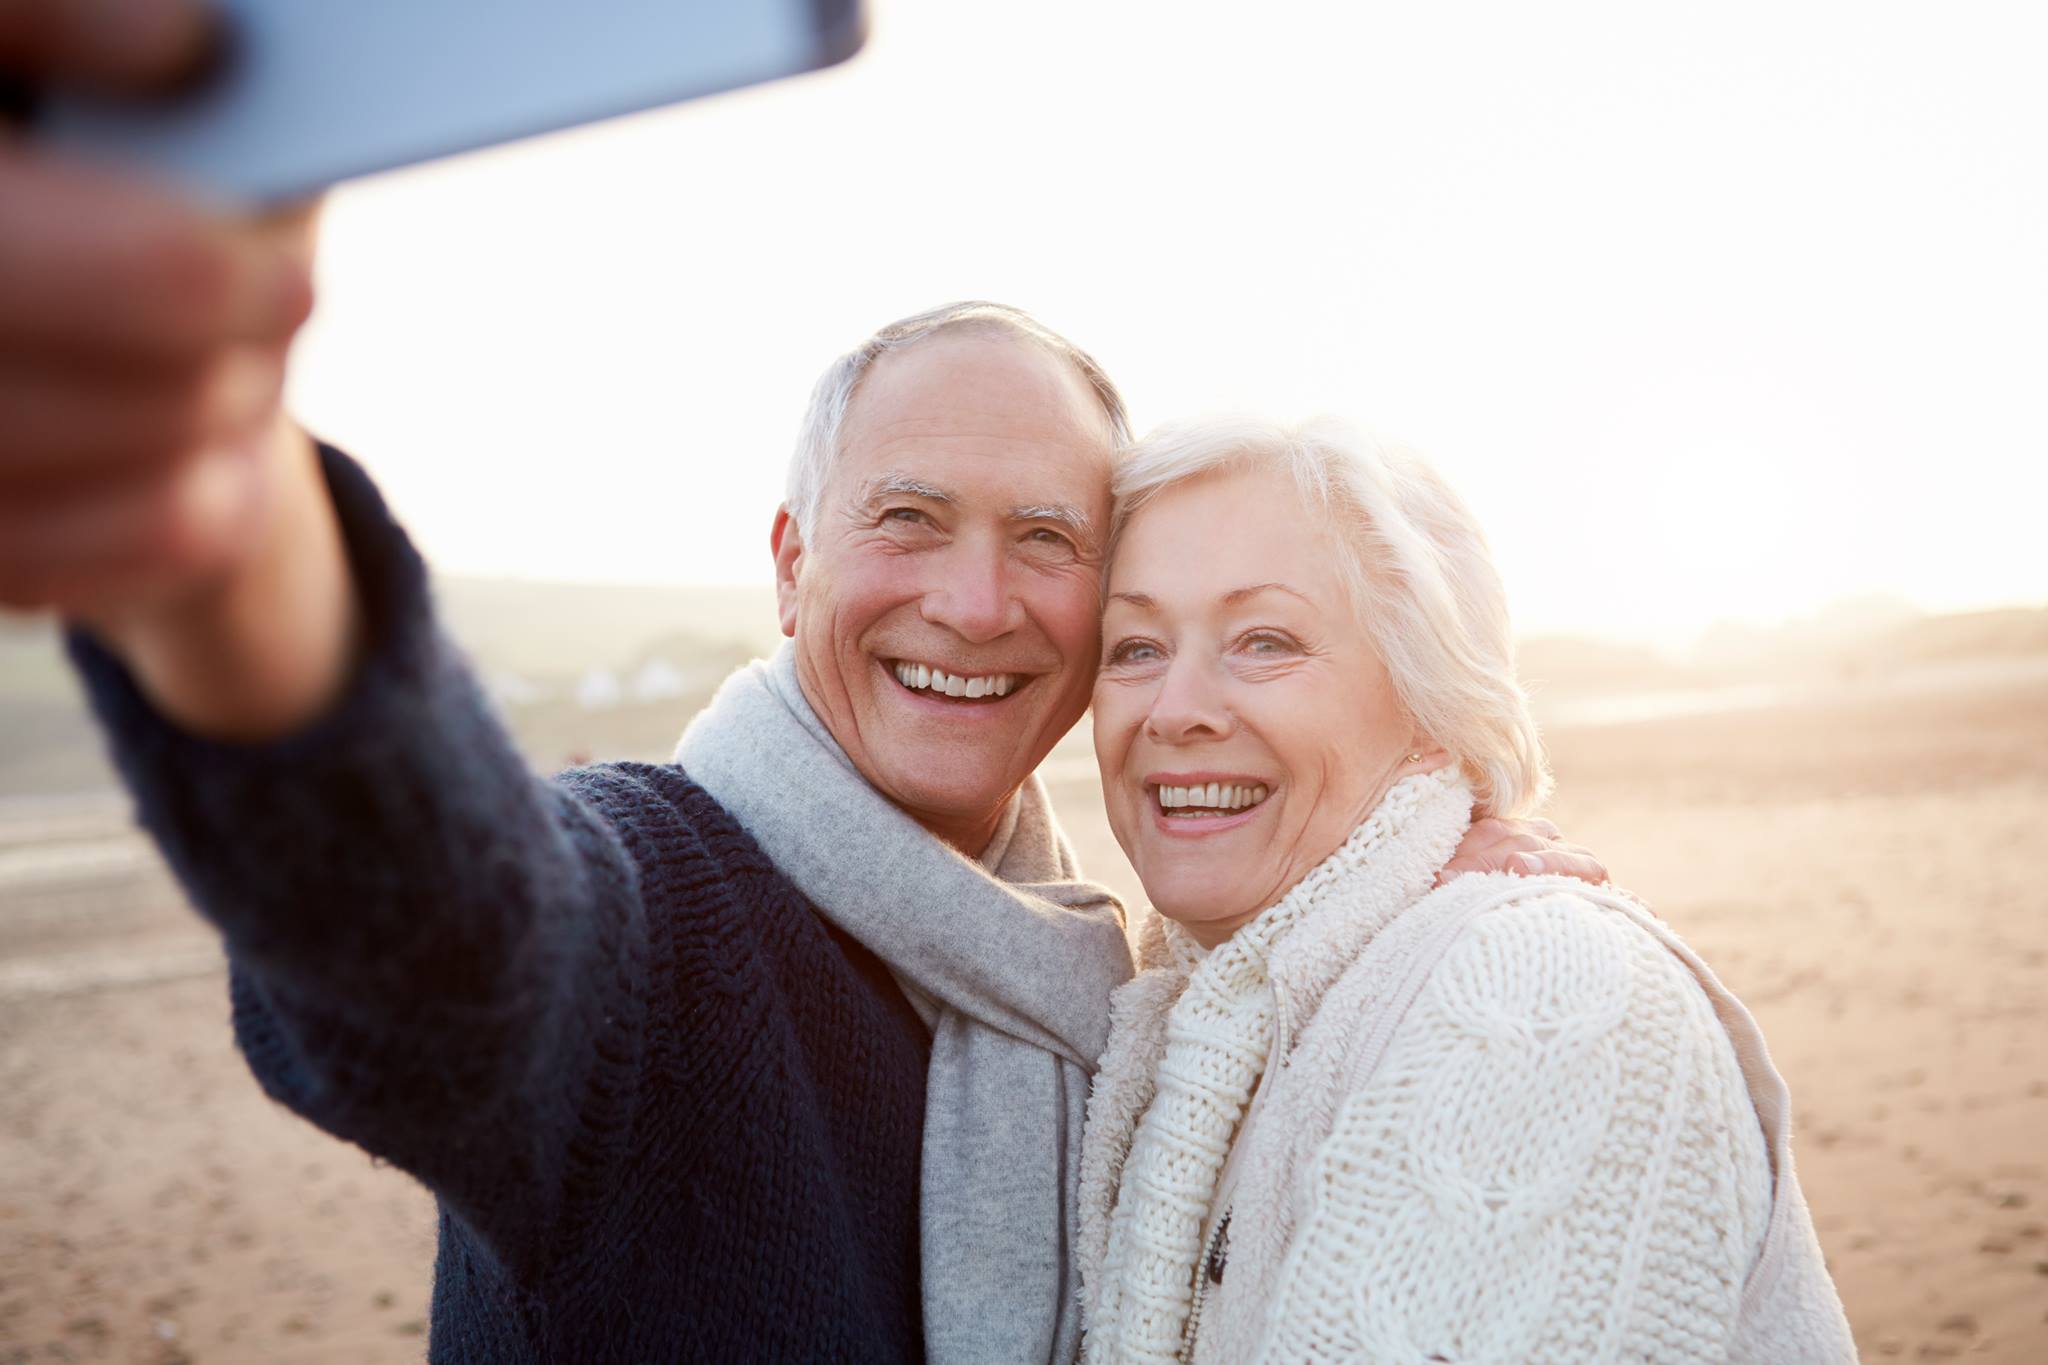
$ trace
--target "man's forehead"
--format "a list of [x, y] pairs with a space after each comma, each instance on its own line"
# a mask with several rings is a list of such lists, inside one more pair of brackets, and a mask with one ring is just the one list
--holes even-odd
[[920, 433], [900, 431], [877, 441], [855, 445], [844, 452], [834, 479], [844, 496], [863, 500], [892, 493], [917, 495], [952, 503], [981, 503], [993, 500], [1019, 505], [1034, 503], [1108, 505], [1111, 464], [1108, 448], [1079, 441], [1051, 442], [1005, 438], [995, 433], [971, 433], [955, 430]]
[[1006, 507], [1039, 504], [1079, 508], [1091, 521], [1106, 518], [1112, 437], [1108, 418], [1091, 386], [1069, 363], [1026, 339], [971, 334], [937, 336], [877, 361], [853, 395], [840, 428], [834, 483], [842, 496], [864, 497], [878, 478], [924, 485], [956, 502]]
[[851, 436], [870, 439], [950, 433], [963, 437], [1079, 440], [1107, 447], [1114, 439], [1109, 416], [1091, 383], [1071, 362], [1028, 338], [971, 332], [940, 334], [878, 358], [863, 376], [848, 405], [841, 428]]
[[1108, 502], [1112, 460], [1108, 441], [1074, 430], [1019, 429], [987, 415], [965, 414], [962, 420], [926, 414], [844, 431], [834, 480], [843, 492], [863, 496], [875, 490], [911, 491], [915, 484], [959, 502], [997, 494], [1019, 500]]

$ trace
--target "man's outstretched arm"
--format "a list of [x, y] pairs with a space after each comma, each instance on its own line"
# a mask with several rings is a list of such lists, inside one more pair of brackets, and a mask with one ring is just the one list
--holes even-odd
[[433, 621], [424, 567], [361, 470], [334, 451], [321, 451], [320, 469], [339, 517], [361, 615], [361, 656], [341, 696], [318, 720], [283, 739], [252, 744], [207, 738], [165, 717], [122, 661], [85, 632], [73, 632], [71, 650], [140, 816], [198, 909], [222, 931], [233, 967], [237, 1035], [263, 1087], [311, 1121], [417, 1174], [509, 1261], [565, 1251], [561, 1217], [601, 1196], [600, 1173], [622, 1153], [643, 1060], [646, 928], [637, 863], [604, 811], [631, 809], [632, 838], [650, 847], [672, 842], [686, 857], [692, 834], [671, 806], [602, 771], [559, 785], [530, 775], [459, 653]]

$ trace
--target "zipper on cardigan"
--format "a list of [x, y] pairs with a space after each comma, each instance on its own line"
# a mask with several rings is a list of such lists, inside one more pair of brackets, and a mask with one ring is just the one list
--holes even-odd
[[1192, 1363], [1202, 1315], [1212, 1286], [1221, 1286], [1226, 1271], [1229, 1252], [1229, 1226], [1231, 1221], [1238, 1153], [1252, 1126], [1252, 1120], [1263, 1098], [1271, 1091], [1271, 1075], [1284, 1065], [1288, 1041], [1286, 1000], [1278, 984], [1274, 982], [1275, 1008], [1272, 1037], [1265, 1067], [1240, 1122], [1215, 1194], [1222, 1211], [1204, 1242], [1197, 1260], [1193, 1294], [1178, 1360]]
[[1211, 1286], [1222, 1284], [1228, 1253], [1228, 1234], [1230, 1211], [1226, 1210], [1211, 1233], [1197, 1264], [1196, 1282], [1188, 1320], [1184, 1328], [1182, 1347], [1178, 1358], [1186, 1363], [1192, 1361], [1201, 1318]]

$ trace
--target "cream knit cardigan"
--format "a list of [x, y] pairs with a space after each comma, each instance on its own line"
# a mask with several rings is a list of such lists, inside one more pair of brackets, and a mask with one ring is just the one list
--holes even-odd
[[1785, 1091], [1748, 1013], [1662, 924], [1619, 896], [1562, 879], [1471, 876], [1431, 889], [1470, 820], [1470, 793], [1453, 772], [1402, 781], [1345, 845], [1274, 906], [1209, 954], [1154, 914], [1141, 931], [1141, 973], [1113, 998], [1111, 1035], [1089, 1105], [1081, 1172], [1084, 1359], [1093, 1362], [1397, 1361], [1402, 1362], [1841, 1362], [1857, 1358], [1790, 1162]]

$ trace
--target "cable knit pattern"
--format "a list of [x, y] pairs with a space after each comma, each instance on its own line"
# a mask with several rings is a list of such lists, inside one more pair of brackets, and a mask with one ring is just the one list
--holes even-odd
[[828, 923], [722, 806], [673, 765], [607, 764], [548, 782], [533, 778], [430, 613], [423, 567], [359, 469], [322, 452], [366, 603], [368, 651], [350, 696], [314, 730], [273, 746], [214, 745], [181, 733], [153, 712], [116, 661], [81, 636], [71, 646], [141, 813], [197, 906], [222, 930], [231, 962], [235, 1031], [251, 1068], [269, 1094], [321, 1127], [407, 1169], [433, 1190], [441, 1207], [429, 1358], [494, 1365], [921, 1359], [918, 1194], [929, 1036], [881, 961]]
[[[1309, 910], [1263, 941], [1270, 993], [1284, 1002], [1255, 1117], [1236, 1133], [1225, 1276], [1207, 1289], [1191, 1354], [1194, 1361], [1699, 1361], [1839, 1362], [1856, 1358], [1784, 1145], [1783, 1090], [1747, 1014], [1667, 928], [1614, 894], [1555, 879], [1463, 877], [1432, 893], [1427, 875], [1448, 858], [1470, 799], [1456, 783], [1435, 790], [1461, 817], [1449, 823], [1429, 798], [1364, 860], [1349, 856]], [[1165, 1162], [1146, 1148], [1184, 1144], [1181, 1127], [1153, 1122], [1174, 1102], [1163, 1080], [1155, 1091], [1130, 1068], [1200, 1071], [1175, 1051], [1208, 1044], [1171, 1027], [1199, 976], [1155, 948], [1118, 1000], [1084, 1146], [1084, 1197], [1108, 1231], [1083, 1247], [1091, 1361], [1181, 1359], [1179, 1335], [1132, 1332], [1133, 1304], [1177, 1306], [1184, 1324], [1202, 1251], [1184, 1231], [1220, 1214], [1213, 1180], [1193, 1208], [1175, 1205], [1176, 1256], [1139, 1261], [1122, 1248], [1124, 1209], [1142, 1165], [1219, 1165], [1213, 1131]], [[1226, 1002], [1207, 1004], [1207, 1017], [1236, 1018]]]
[[[1724, 1111], [1718, 1102], [1695, 1108], [1700, 1091], [1742, 1095], [1739, 1071], [1690, 975], [1656, 943], [1615, 917], [1561, 894], [1480, 914], [1431, 974], [1369, 1081], [1349, 1095], [1308, 1171], [1308, 1211], [1294, 1235], [1260, 1353], [1270, 1359], [1616, 1360], [1724, 1360], [1744, 1275], [1763, 1236], [1770, 1173], [1760, 1128], [1745, 1114], [1726, 1180], [1701, 1179]], [[1718, 1086], [1698, 1087], [1695, 1077], [1710, 1070]], [[1704, 1236], [1668, 1225], [1693, 1220]], [[1754, 1197], [1736, 1198], [1738, 1179]]]

